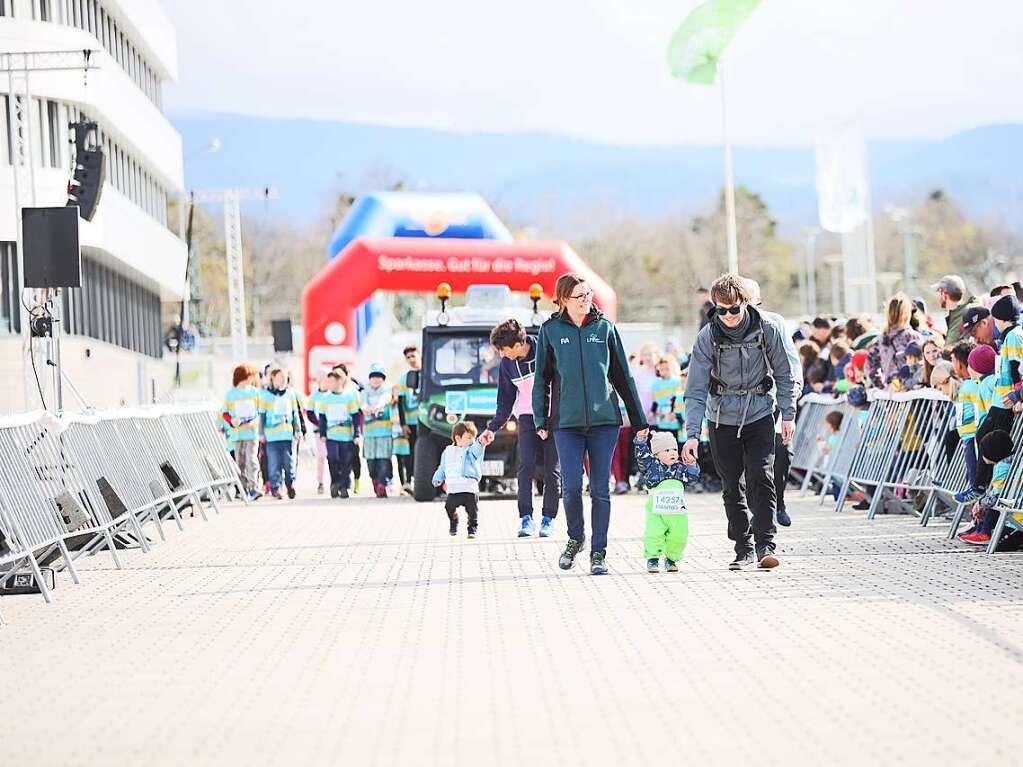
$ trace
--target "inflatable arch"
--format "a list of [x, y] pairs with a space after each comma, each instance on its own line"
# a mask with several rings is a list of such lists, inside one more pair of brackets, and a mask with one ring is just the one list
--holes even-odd
[[548, 299], [552, 297], [557, 277], [568, 271], [582, 273], [594, 291], [596, 304], [612, 319], [616, 316], [617, 298], [612, 288], [586, 265], [567, 243], [556, 241], [531, 241], [509, 242], [480, 239], [431, 239], [420, 237], [358, 237], [350, 242], [303, 290], [302, 307], [306, 349], [305, 356], [306, 391], [315, 386], [315, 377], [322, 368], [339, 362], [350, 363], [355, 360], [356, 315], [358, 307], [378, 290], [434, 292], [440, 282], [449, 282], [454, 292], [463, 292], [472, 284], [507, 284], [513, 291], [526, 292], [532, 283], [539, 283]]
[[335, 231], [327, 248], [328, 261], [334, 259], [357, 237], [447, 238], [496, 240], [512, 242], [514, 237], [480, 195], [461, 193], [378, 192], [360, 197], [353, 205]]

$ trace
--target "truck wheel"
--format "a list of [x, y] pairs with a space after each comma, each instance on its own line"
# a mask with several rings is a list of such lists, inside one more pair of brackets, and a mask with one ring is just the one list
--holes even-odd
[[433, 501], [437, 495], [437, 489], [433, 487], [432, 482], [433, 475], [437, 468], [441, 452], [438, 443], [429, 430], [419, 425], [414, 458], [414, 480], [413, 495], [415, 500], [420, 502]]

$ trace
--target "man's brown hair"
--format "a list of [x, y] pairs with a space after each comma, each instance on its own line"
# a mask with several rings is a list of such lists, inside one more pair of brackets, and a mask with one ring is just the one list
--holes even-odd
[[467, 433], [471, 434], [474, 439], [477, 436], [478, 432], [476, 425], [469, 421], [459, 421], [452, 426], [452, 439], [456, 439], [461, 436]]
[[732, 305], [738, 303], [749, 303], [751, 298], [746, 282], [740, 275], [732, 273], [726, 273], [715, 280], [711, 287], [711, 300], [717, 305]]
[[509, 319], [500, 323], [491, 331], [490, 338], [490, 343], [499, 350], [512, 347], [519, 343], [525, 343], [527, 339], [527, 334], [521, 323], [514, 319]]

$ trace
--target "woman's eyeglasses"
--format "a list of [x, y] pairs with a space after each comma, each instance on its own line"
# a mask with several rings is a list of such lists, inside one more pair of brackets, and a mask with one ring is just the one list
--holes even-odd
[[740, 313], [742, 309], [742, 304], [741, 303], [729, 307], [715, 306], [717, 313], [736, 315]]
[[570, 295], [569, 298], [573, 300], [581, 301], [585, 301], [589, 299], [594, 295], [592, 290], [576, 295]]

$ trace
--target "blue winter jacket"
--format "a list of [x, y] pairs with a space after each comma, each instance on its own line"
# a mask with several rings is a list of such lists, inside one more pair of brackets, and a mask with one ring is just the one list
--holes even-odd
[[645, 476], [648, 486], [655, 487], [663, 481], [671, 479], [687, 484], [692, 483], [700, 475], [699, 465], [687, 465], [680, 461], [670, 466], [661, 463], [650, 451], [648, 440], [637, 437], [634, 441], [636, 452], [636, 460], [641, 472]]
[[[466, 478], [478, 480], [482, 478], [483, 459], [485, 446], [477, 439], [466, 448], [462, 476]], [[441, 456], [439, 465], [433, 476], [433, 483], [442, 483], [446, 480], [445, 467], [445, 454], [456, 446], [451, 445], [446, 447]]]

